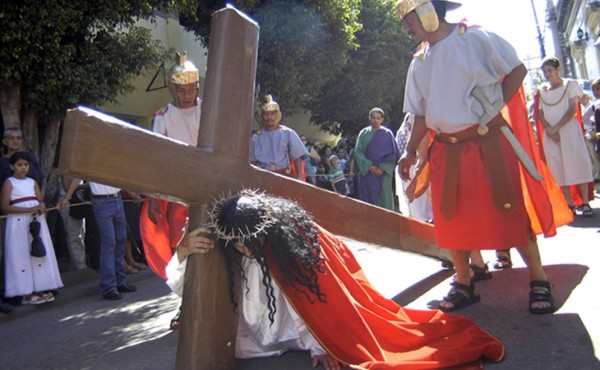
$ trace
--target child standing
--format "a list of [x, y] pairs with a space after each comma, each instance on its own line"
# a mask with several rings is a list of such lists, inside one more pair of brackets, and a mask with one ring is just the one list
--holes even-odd
[[[27, 153], [23, 152], [16, 152], [10, 158], [10, 166], [14, 174], [3, 183], [2, 190], [2, 198], [1, 207], [3, 212], [11, 215], [6, 220], [5, 243], [5, 297], [23, 296], [22, 304], [39, 304], [54, 301], [54, 296], [49, 291], [63, 287], [56, 259], [53, 245], [44, 215], [45, 207], [40, 189], [36, 181], [27, 177], [29, 169], [29, 163]], [[45, 247], [46, 253], [45, 257], [34, 257], [30, 255], [32, 237], [29, 228], [34, 212], [40, 224], [40, 236]]]
[[346, 182], [344, 174], [342, 170], [339, 166], [339, 160], [337, 156], [333, 155], [329, 158], [330, 166], [328, 176], [333, 190], [338, 193], [343, 195], [347, 195], [347, 189]]

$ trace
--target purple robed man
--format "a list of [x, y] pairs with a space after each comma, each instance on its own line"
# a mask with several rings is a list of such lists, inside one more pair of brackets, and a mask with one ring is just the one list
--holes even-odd
[[359, 171], [358, 198], [363, 201], [394, 211], [394, 201], [392, 184], [393, 174], [399, 155], [394, 136], [391, 130], [382, 126], [384, 119], [384, 113], [382, 109], [378, 108], [374, 108], [370, 111], [369, 118], [371, 125], [366, 127], [361, 130], [358, 136], [354, 154]]

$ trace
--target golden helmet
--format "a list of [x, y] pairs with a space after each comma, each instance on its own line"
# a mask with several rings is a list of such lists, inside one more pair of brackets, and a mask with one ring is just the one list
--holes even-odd
[[176, 93], [176, 85], [186, 85], [194, 83], [199, 87], [199, 74], [198, 70], [192, 62], [187, 60], [187, 54], [185, 51], [182, 53], [176, 53], [176, 63], [171, 69], [168, 76], [169, 82], [168, 88], [173, 100], [178, 107], [179, 105], [178, 99]]
[[183, 85], [193, 83], [197, 83], [199, 80], [199, 75], [198, 70], [192, 62], [187, 60], [187, 53], [183, 51], [183, 54], [177, 53], [176, 63], [171, 69], [169, 75], [169, 82], [174, 84]]
[[[402, 20], [409, 13], [414, 10], [419, 18], [425, 31], [430, 32], [435, 32], [439, 27], [439, 20], [432, 4], [431, 0], [399, 0], [396, 4], [396, 13], [399, 19]], [[447, 10], [455, 9], [461, 6], [461, 4], [457, 2], [444, 0], [437, 0], [435, 1], [445, 2], [447, 6]]]
[[[272, 95], [266, 95], [265, 98], [265, 102], [261, 105], [262, 112], [270, 112], [275, 111], [277, 112], [277, 116], [276, 121], [278, 125], [282, 118], [282, 114], [279, 105], [275, 100], [274, 102]], [[261, 121], [262, 119], [262, 114], [261, 116]]]

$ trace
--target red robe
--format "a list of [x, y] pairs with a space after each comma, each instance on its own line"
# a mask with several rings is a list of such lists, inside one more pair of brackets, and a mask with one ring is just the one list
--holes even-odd
[[294, 288], [283, 282], [280, 271], [266, 247], [268, 265], [272, 274], [296, 311], [325, 350], [340, 362], [369, 369], [426, 369], [441, 368], [480, 369], [482, 357], [498, 362], [504, 357], [504, 347], [502, 343], [466, 317], [444, 313], [438, 310], [421, 310], [407, 309], [384, 297], [370, 284], [352, 253], [342, 241], [317, 225], [325, 272], [317, 277], [321, 291], [326, 294], [326, 302], [309, 302], [304, 294], [298, 294]]
[[161, 199], [155, 199], [163, 216], [158, 218], [158, 224], [154, 224], [148, 216], [148, 200], [145, 201], [140, 212], [140, 231], [144, 247], [147, 262], [150, 268], [158, 275], [167, 281], [165, 269], [174, 252], [172, 248], [176, 246], [182, 237], [182, 232], [187, 219], [187, 208], [180, 204], [171, 202]]

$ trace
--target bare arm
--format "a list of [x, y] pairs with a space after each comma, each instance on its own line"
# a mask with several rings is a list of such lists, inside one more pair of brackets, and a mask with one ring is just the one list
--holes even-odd
[[[70, 184], [68, 184], [68, 188], [66, 185], [65, 188], [66, 192], [63, 198], [59, 201], [58, 206], [58, 208], [63, 208], [69, 204], [70, 199], [71, 199], [74, 192], [75, 192], [79, 185], [81, 181], [81, 179], [77, 178], [73, 178], [70, 180]], [[66, 180], [65, 183], [66, 184]]]
[[549, 135], [557, 133], [560, 129], [574, 118], [578, 110], [579, 102], [579, 97], [573, 97], [569, 102], [569, 108], [561, 118], [556, 125], [547, 127], [547, 132]]
[[424, 116], [415, 116], [415, 118], [412, 131], [404, 153], [398, 162], [401, 178], [404, 180], [410, 180], [409, 170], [416, 158], [417, 149], [425, 137], [428, 130], [426, 125]]
[[527, 69], [522, 63], [516, 67], [510, 72], [505, 77], [502, 83], [502, 90], [505, 103], [506, 103], [513, 97], [520, 87], [524, 79], [527, 74]]
[[8, 214], [17, 214], [32, 213], [37, 212], [39, 206], [37, 207], [17, 207], [10, 204], [10, 196], [13, 189], [12, 183], [6, 179], [2, 187], [2, 197], [1, 206], [3, 213]]

